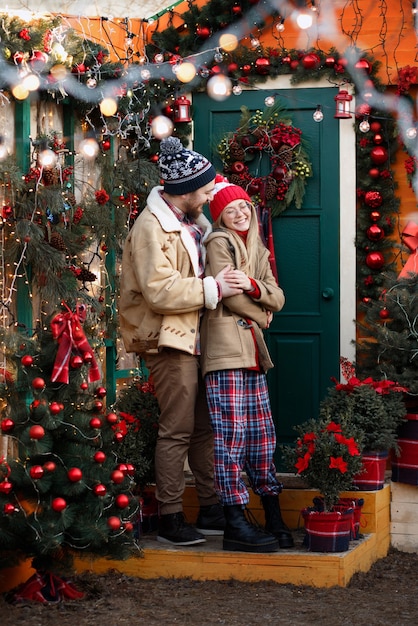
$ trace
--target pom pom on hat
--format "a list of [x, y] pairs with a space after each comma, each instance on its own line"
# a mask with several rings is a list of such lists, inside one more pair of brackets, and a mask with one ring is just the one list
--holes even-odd
[[160, 151], [158, 163], [161, 177], [164, 183], [164, 190], [169, 194], [176, 195], [180, 195], [192, 192], [206, 185], [215, 179], [216, 173], [215, 169], [211, 163], [202, 155], [194, 151], [186, 149], [177, 137], [170, 137], [162, 139], [160, 143]]
[[247, 192], [240, 186], [229, 183], [227, 179], [221, 175], [217, 175], [215, 179], [215, 185], [213, 198], [209, 204], [209, 208], [212, 219], [215, 223], [226, 206], [231, 202], [237, 199], [241, 199], [251, 203], [251, 200]]

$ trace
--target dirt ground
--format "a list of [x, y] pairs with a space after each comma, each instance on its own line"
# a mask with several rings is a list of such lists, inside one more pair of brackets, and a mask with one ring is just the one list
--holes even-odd
[[85, 593], [84, 599], [49, 605], [34, 603], [10, 605], [4, 596], [0, 596], [0, 626], [23, 624], [30, 626], [76, 626], [140, 624], [166, 626], [177, 624], [209, 626], [221, 624], [229, 626], [292, 625], [313, 626], [323, 622], [340, 626], [410, 626], [418, 623], [418, 595], [417, 590], [418, 554], [404, 553], [391, 549], [387, 557], [376, 562], [368, 573], [355, 575], [347, 588], [318, 589], [304, 586], [282, 585], [273, 582], [247, 583], [233, 581], [215, 582], [199, 582], [188, 579], [168, 579], [142, 580], [122, 575], [115, 571], [102, 576], [83, 574], [73, 580], [77, 588]]

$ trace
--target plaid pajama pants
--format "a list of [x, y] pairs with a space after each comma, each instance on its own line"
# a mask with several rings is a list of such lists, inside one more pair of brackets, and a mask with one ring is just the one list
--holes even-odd
[[276, 444], [276, 438], [265, 375], [256, 371], [240, 369], [209, 372], [205, 378], [208, 404], [214, 435], [214, 461], [215, 489], [223, 505], [245, 505], [250, 501], [246, 484], [241, 473], [245, 471], [253, 491], [258, 495], [279, 495], [282, 486], [277, 480], [273, 456]]

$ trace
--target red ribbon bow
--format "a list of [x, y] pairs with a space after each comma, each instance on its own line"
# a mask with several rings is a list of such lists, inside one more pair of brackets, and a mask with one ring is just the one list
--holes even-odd
[[405, 265], [399, 274], [399, 278], [410, 278], [412, 274], [418, 273], [418, 225], [412, 221], [409, 221], [406, 226], [402, 234], [403, 241], [407, 247], [411, 250], [411, 254], [408, 259]]
[[101, 377], [98, 366], [82, 327], [86, 314], [86, 309], [84, 305], [77, 305], [76, 312], [72, 312], [67, 306], [68, 311], [65, 313], [60, 313], [55, 316], [51, 322], [51, 327], [53, 338], [57, 340], [59, 345], [53, 369], [51, 380], [53, 382], [69, 383], [69, 370], [70, 358], [74, 350], [82, 357], [87, 354], [91, 357], [90, 366], [88, 373], [88, 382], [98, 381]]

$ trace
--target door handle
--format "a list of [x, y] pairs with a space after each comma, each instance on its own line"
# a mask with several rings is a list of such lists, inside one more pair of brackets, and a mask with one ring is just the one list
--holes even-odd
[[322, 295], [323, 299], [327, 300], [331, 300], [334, 296], [334, 291], [332, 288], [328, 287], [322, 291]]

